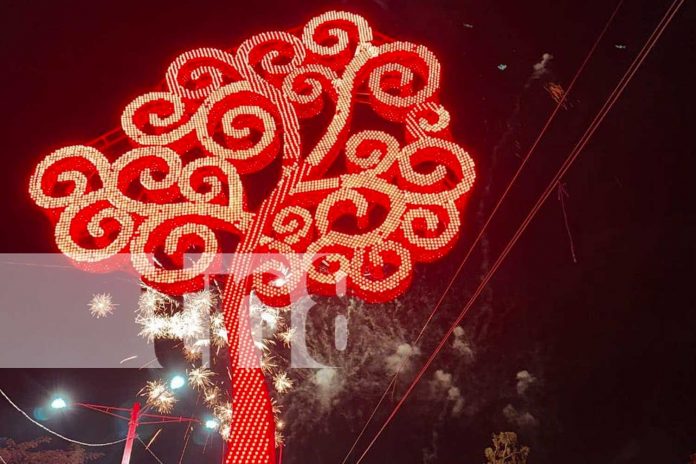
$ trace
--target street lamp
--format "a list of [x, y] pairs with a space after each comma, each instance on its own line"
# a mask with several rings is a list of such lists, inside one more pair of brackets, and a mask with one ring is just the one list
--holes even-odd
[[175, 375], [171, 380], [170, 382], [170, 386], [172, 390], [176, 390], [181, 388], [185, 386], [186, 384], [186, 380], [183, 376], [179, 375]]
[[210, 430], [214, 430], [218, 429], [219, 425], [218, 421], [217, 421], [213, 419], [207, 419], [205, 423], [205, 427]]
[[58, 410], [67, 408], [67, 403], [63, 398], [59, 397], [56, 397], [58, 398], [54, 398], [51, 402], [50, 405], [52, 409], [56, 409]]
[[[121, 464], [129, 464], [132, 452], [134, 442], [137, 437], [136, 431], [140, 426], [165, 424], [172, 423], [201, 423], [201, 421], [195, 418], [160, 415], [147, 413], [141, 410], [141, 405], [136, 402], [131, 409], [102, 405], [76, 402], [70, 404], [70, 406], [83, 408], [121, 419], [128, 422], [128, 431], [125, 441], [125, 445]], [[60, 410], [68, 407], [68, 403], [63, 397], [54, 397], [49, 405], [53, 409]], [[171, 381], [170, 385], [173, 389], [182, 387], [181, 381], [186, 384], [186, 380], [182, 376], [175, 376]]]

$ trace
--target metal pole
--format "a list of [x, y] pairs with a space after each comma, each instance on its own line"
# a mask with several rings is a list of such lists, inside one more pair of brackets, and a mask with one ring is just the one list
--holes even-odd
[[134, 441], [136, 437], [136, 431], [138, 424], [138, 419], [140, 408], [140, 403], [135, 403], [131, 411], [131, 417], [129, 423], [127, 438], [125, 445], [124, 452], [121, 464], [130, 464], [130, 459]]

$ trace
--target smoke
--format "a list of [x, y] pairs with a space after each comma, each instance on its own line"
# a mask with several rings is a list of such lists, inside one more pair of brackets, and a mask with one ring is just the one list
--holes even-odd
[[[538, 426], [538, 419], [528, 411], [519, 410], [511, 404], [507, 404], [502, 411], [503, 415], [509, 423], [519, 428], [530, 428]], [[524, 398], [528, 392], [531, 386], [537, 382], [536, 377], [526, 370], [522, 370], [516, 373], [516, 391], [519, 396]]]
[[[283, 430], [285, 441], [300, 450], [318, 436], [328, 436], [333, 433], [331, 427], [356, 427], [364, 422], [374, 406], [374, 398], [382, 394], [390, 379], [400, 369], [403, 373], [414, 367], [420, 354], [419, 347], [405, 342], [414, 338], [411, 327], [401, 321], [408, 320], [400, 314], [408, 310], [415, 303], [404, 304], [398, 300], [376, 307], [355, 298], [342, 299], [314, 297], [316, 304], [307, 314], [305, 332], [308, 353], [320, 363], [330, 367], [315, 369], [290, 369], [290, 349], [280, 340], [269, 345], [270, 354], [279, 366], [293, 380], [293, 387], [283, 394], [274, 394], [280, 417], [287, 425]], [[338, 315], [344, 316], [350, 331], [344, 349], [337, 349], [335, 341], [335, 321]], [[280, 313], [284, 320], [277, 323], [285, 331], [288, 326], [288, 313]], [[357, 433], [356, 429], [350, 429], [350, 433]], [[288, 458], [288, 462], [298, 462]]]
[[451, 413], [453, 417], [458, 417], [461, 413], [463, 409], [464, 404], [464, 400], [461, 395], [460, 388], [453, 386], [448, 391], [448, 400], [453, 402]]
[[385, 358], [385, 369], [389, 374], [394, 375], [401, 371], [408, 371], [412, 366], [411, 358], [420, 354], [420, 350], [417, 346], [406, 343], [398, 344], [398, 346], [395, 353], [390, 355]]
[[317, 370], [312, 377], [312, 381], [316, 386], [317, 399], [324, 411], [329, 410], [337, 397], [341, 392], [343, 388], [343, 380], [335, 368], [322, 368]]
[[526, 370], [521, 370], [516, 375], [517, 382], [516, 385], [516, 389], [519, 396], [524, 396], [532, 384], [536, 383], [536, 378], [530, 373]]
[[452, 416], [457, 417], [461, 414], [464, 406], [464, 399], [462, 396], [460, 388], [453, 384], [453, 378], [452, 374], [438, 369], [434, 374], [434, 378], [430, 383], [431, 394], [436, 398], [441, 398], [444, 396], [447, 402], [451, 404], [451, 408], [450, 412]]
[[453, 349], [461, 356], [466, 364], [469, 364], [473, 362], [475, 358], [474, 352], [470, 344], [466, 338], [464, 329], [458, 325], [453, 332], [454, 338], [452, 345]]
[[430, 448], [425, 447], [422, 451], [422, 464], [433, 464], [437, 463], [438, 455], [438, 445], [439, 435], [436, 428], [433, 428], [431, 435], [431, 439]]
[[502, 412], [507, 421], [511, 424], [519, 428], [530, 428], [538, 426], [538, 421], [529, 411], [525, 412], [519, 411], [511, 404], [509, 404], [504, 407]]
[[554, 56], [548, 53], [543, 53], [541, 60], [533, 65], [533, 73], [531, 77], [533, 79], [539, 79], [545, 74], [549, 72], [548, 65], [553, 60]]
[[452, 384], [452, 374], [439, 369], [434, 373], [434, 377], [431, 383], [431, 388], [435, 391], [443, 389], [448, 389]]

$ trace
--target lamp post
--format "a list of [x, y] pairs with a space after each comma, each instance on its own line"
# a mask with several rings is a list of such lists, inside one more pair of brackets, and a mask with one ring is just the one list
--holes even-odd
[[136, 435], [136, 430], [138, 425], [140, 408], [140, 404], [136, 402], [133, 406], [129, 423], [127, 438], [125, 445], [124, 452], [121, 464], [129, 464], [132, 451], [133, 443], [135, 439]]
[[[143, 425], [154, 425], [172, 423], [202, 423], [198, 419], [180, 416], [171, 416], [151, 414], [142, 411], [140, 403], [135, 402], [131, 409], [109, 406], [87, 403], [77, 402], [69, 404], [73, 406], [77, 406], [128, 421], [128, 430], [121, 464], [130, 464], [131, 456], [134, 442], [137, 437], [137, 428]], [[56, 398], [51, 403], [52, 409], [64, 409], [68, 407], [68, 403], [62, 398]]]

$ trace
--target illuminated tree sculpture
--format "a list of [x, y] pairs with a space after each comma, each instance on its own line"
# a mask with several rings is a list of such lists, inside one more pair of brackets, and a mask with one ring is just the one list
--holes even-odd
[[[309, 263], [306, 279], [312, 292], [333, 293], [339, 279], [351, 293], [369, 301], [386, 301], [404, 292], [410, 281], [415, 263], [432, 261], [450, 251], [460, 231], [460, 211], [475, 177], [473, 162], [463, 148], [450, 139], [450, 115], [439, 101], [440, 63], [425, 46], [391, 40], [374, 34], [365, 19], [352, 13], [330, 11], [309, 21], [300, 34], [270, 32], [252, 36], [233, 51], [204, 48], [185, 52], [171, 63], [162, 89], [139, 96], [125, 108], [120, 122], [131, 146], [117, 154], [79, 145], [56, 150], [39, 164], [31, 180], [31, 197], [55, 219], [55, 239], [60, 250], [80, 265], [107, 267], [122, 266], [127, 259], [147, 284], [172, 295], [199, 290], [219, 253], [302, 253], [322, 257]], [[256, 356], [246, 320], [238, 311], [252, 288], [261, 299], [278, 302], [287, 291], [257, 277], [228, 281], [223, 304], [230, 343], [234, 420], [227, 463], [271, 463], [274, 457], [272, 412], [261, 369], [249, 366]], [[243, 276], [250, 262], [234, 259], [229, 273]], [[249, 200], [266, 186], [271, 185], [261, 202]], [[185, 253], [199, 253], [194, 263], [188, 263]]]

